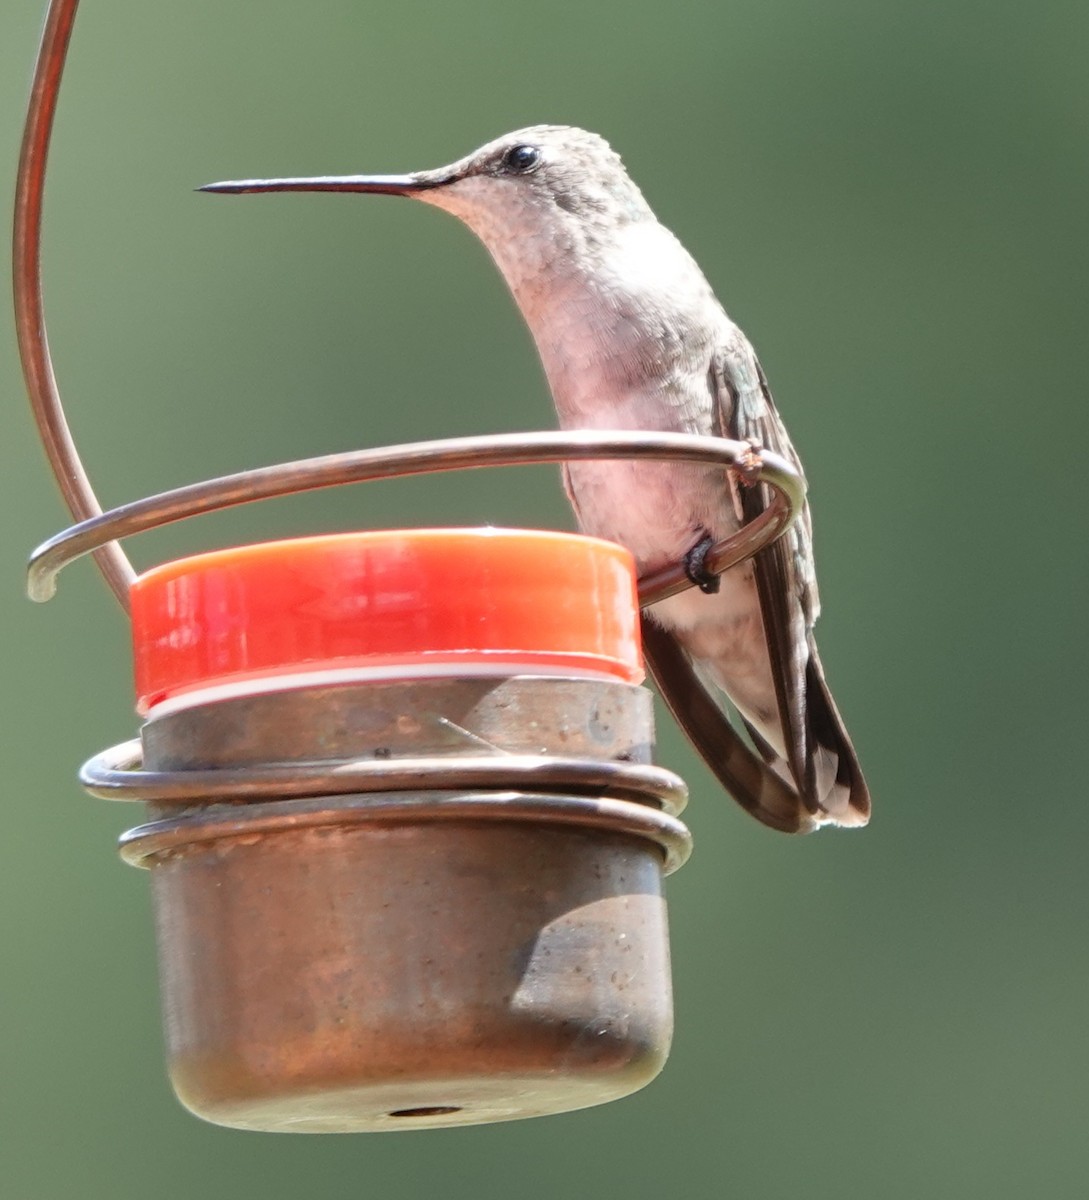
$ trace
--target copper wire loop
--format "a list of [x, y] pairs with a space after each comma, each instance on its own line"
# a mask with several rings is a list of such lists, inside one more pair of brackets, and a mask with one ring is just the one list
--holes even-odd
[[248, 805], [243, 809], [208, 811], [153, 822], [128, 830], [120, 839], [120, 854], [130, 865], [143, 866], [150, 857], [198, 842], [236, 837], [248, 838], [285, 831], [326, 826], [342, 828], [352, 824], [376, 823], [387, 824], [444, 821], [511, 821], [578, 826], [644, 838], [655, 842], [664, 852], [663, 874], [670, 874], [684, 864], [692, 851], [692, 836], [684, 824], [667, 813], [619, 799], [579, 797], [510, 791], [487, 794], [444, 794], [434, 791], [424, 798], [382, 794], [364, 799], [349, 797], [336, 801], [308, 799], [261, 805]]
[[529, 790], [611, 797], [652, 805], [673, 816], [682, 811], [687, 801], [687, 787], [677, 775], [657, 766], [533, 755], [510, 755], [463, 758], [435, 757], [300, 763], [205, 770], [143, 771], [141, 741], [133, 740], [108, 749], [85, 763], [79, 779], [89, 793], [99, 798], [185, 805], [214, 802], [245, 801], [417, 790], [474, 788], [511, 790], [525, 784]]
[[[41, 602], [54, 595], [56, 576], [67, 564], [116, 540], [190, 517], [252, 502], [337, 485], [464, 469], [592, 459], [646, 459], [716, 465], [737, 471], [748, 484], [766, 483], [774, 490], [769, 505], [760, 516], [710, 550], [704, 565], [716, 574], [760, 551], [785, 532], [801, 510], [805, 495], [804, 479], [784, 458], [767, 451], [755, 451], [750, 443], [688, 434], [582, 430], [483, 435], [421, 442], [340, 453], [264, 467], [193, 484], [124, 505], [73, 526], [41, 545], [31, 556], [27, 587], [30, 597]], [[646, 607], [693, 585], [681, 562], [640, 579], [640, 602]]]

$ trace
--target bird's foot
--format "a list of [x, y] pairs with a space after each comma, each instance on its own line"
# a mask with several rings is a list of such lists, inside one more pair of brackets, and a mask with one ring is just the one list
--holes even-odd
[[705, 594], [713, 594], [719, 592], [721, 581], [719, 575], [707, 569], [705, 563], [708, 554], [716, 543], [710, 534], [705, 534], [684, 556], [685, 571], [689, 579]]

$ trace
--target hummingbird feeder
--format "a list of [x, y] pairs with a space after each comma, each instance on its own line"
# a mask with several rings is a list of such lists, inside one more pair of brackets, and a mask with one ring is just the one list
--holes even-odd
[[144, 820], [121, 837], [121, 857], [149, 871], [153, 893], [168, 1066], [178, 1098], [197, 1115], [226, 1126], [273, 1131], [363, 1131], [480, 1123], [575, 1109], [629, 1094], [658, 1074], [671, 1044], [672, 1007], [663, 877], [686, 862], [692, 838], [679, 817], [688, 793], [681, 778], [653, 764], [652, 695], [641, 685], [640, 608], [690, 586], [683, 563], [637, 581], [626, 549], [570, 533], [483, 528], [354, 532], [213, 551], [136, 574], [117, 539], [201, 513], [304, 490], [435, 471], [577, 459], [630, 458], [718, 464], [770, 485], [768, 508], [708, 557], [717, 572], [754, 554], [786, 530], [803, 503], [804, 483], [789, 464], [746, 443], [676, 434], [577, 432], [480, 436], [350, 452], [257, 469], [172, 490], [102, 513], [65, 422], [46, 341], [40, 282], [40, 228], [47, 149], [77, 0], [51, 0], [34, 78], [18, 178], [15, 221], [15, 295], [18, 338], [29, 395], [47, 455], [76, 524], [34, 551], [28, 578], [32, 598], [48, 599], [63, 565], [91, 552], [132, 623], [140, 736], [88, 761], [80, 778], [91, 795], [144, 803]]

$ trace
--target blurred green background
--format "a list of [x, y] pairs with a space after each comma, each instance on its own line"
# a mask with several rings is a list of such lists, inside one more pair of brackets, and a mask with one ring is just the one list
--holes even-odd
[[[47, 187], [46, 297], [59, 380], [92, 477], [106, 505], [233, 469], [351, 447], [478, 431], [547, 428], [555, 421], [530, 341], [483, 249], [452, 218], [419, 205], [348, 196], [202, 197], [192, 187], [220, 177], [413, 169], [443, 163], [504, 130], [539, 121], [578, 123], [609, 136], [663, 220], [682, 237], [759, 350], [811, 478], [824, 602], [822, 653], [871, 779], [876, 815], [868, 832], [786, 840], [751, 823], [728, 801], [661, 715], [660, 759], [690, 780], [696, 856], [670, 884], [678, 1027], [670, 1065], [647, 1091], [610, 1107], [511, 1125], [389, 1136], [281, 1137], [213, 1129], [184, 1113], [163, 1076], [147, 879], [114, 857], [113, 839], [138, 813], [81, 796], [74, 775], [82, 759], [133, 734], [127, 630], [90, 565], [73, 567], [46, 609], [23, 599], [21, 565], [30, 548], [66, 523], [27, 414], [10, 327], [2, 336], [4, 502], [0, 511], [6, 813], [0, 845], [0, 1195], [17, 1200], [61, 1198], [518, 1197], [1082, 1197], [1087, 1189], [1089, 1069], [1085, 769], [1087, 568], [1084, 487], [1089, 7], [1074, 2], [771, 0], [440, 5], [414, 0], [154, 4], [87, 0], [77, 22]], [[342, 490], [207, 519], [129, 543], [138, 566], [206, 547], [296, 532], [442, 522], [571, 525], [553, 468], [541, 468]], [[11, 182], [41, 7], [9, 0], [0, 19], [0, 161]]]

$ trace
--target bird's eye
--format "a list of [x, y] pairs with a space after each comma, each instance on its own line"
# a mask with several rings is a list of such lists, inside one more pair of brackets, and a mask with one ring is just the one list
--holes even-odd
[[527, 173], [535, 168], [539, 164], [541, 156], [540, 151], [537, 147], [525, 144], [519, 144], [510, 148], [504, 153], [502, 161], [505, 168], [515, 173]]

